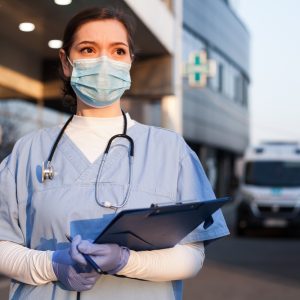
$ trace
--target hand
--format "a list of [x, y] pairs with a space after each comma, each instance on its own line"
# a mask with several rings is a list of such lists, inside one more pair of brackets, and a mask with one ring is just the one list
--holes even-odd
[[121, 247], [116, 244], [96, 244], [89, 242], [91, 241], [83, 240], [75, 247], [72, 246], [71, 256], [74, 261], [82, 265], [88, 265], [85, 259], [81, 253], [87, 254], [91, 256], [91, 257], [101, 269], [101, 270], [110, 274], [115, 274], [123, 268], [127, 264], [130, 254], [129, 249], [125, 247]]
[[[88, 270], [85, 268], [77, 264], [72, 258], [70, 254], [70, 248], [62, 250], [57, 250], [53, 253], [52, 262], [53, 269], [55, 274], [57, 278], [67, 290], [77, 291], [79, 292], [89, 290], [93, 287], [97, 280], [100, 276], [97, 272]], [[72, 243], [72, 247], [77, 247], [78, 243], [80, 243], [81, 239], [77, 237], [77, 239], [75, 238]]]

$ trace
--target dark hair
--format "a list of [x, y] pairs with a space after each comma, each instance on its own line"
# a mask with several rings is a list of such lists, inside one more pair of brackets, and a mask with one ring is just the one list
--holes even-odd
[[[77, 14], [70, 20], [65, 29], [63, 37], [63, 43], [62, 48], [68, 56], [74, 40], [74, 37], [79, 27], [88, 22], [96, 20], [102, 20], [113, 19], [118, 21], [123, 24], [127, 32], [127, 36], [129, 47], [130, 54], [133, 58], [134, 54], [134, 41], [133, 43], [134, 26], [132, 17], [127, 14], [122, 10], [118, 8], [110, 7], [97, 7], [93, 8], [90, 8], [82, 11]], [[70, 106], [72, 111], [76, 110], [76, 95], [71, 86], [70, 82], [70, 78], [65, 77], [63, 73], [61, 65], [60, 66], [60, 74], [64, 84], [63, 89], [64, 101], [67, 106]]]

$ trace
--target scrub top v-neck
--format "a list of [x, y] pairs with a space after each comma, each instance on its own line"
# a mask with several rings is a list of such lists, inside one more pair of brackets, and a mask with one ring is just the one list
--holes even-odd
[[[69, 246], [65, 234], [75, 235], [80, 233], [84, 239], [94, 239], [116, 213], [113, 209], [100, 207], [95, 200], [95, 185], [101, 154], [95, 162], [90, 163], [84, 155], [68, 137], [64, 135], [53, 158], [53, 164], [57, 173], [53, 180], [49, 180], [44, 183], [40, 182], [41, 163], [47, 156], [60, 129], [56, 127], [37, 131], [24, 137], [17, 142], [11, 154], [0, 164], [0, 240], [8, 240], [33, 249], [55, 251]], [[153, 204], [183, 202], [193, 200], [207, 200], [215, 198], [209, 182], [197, 157], [180, 136], [172, 131], [137, 123], [127, 130], [135, 143], [135, 153], [133, 169], [132, 190], [129, 201], [123, 209], [148, 207]], [[107, 275], [100, 278], [92, 290], [82, 293], [81, 298], [89, 300], [100, 299], [158, 299], [177, 300], [182, 298], [182, 281], [168, 282], [152, 282], [116, 277]], [[128, 181], [128, 145], [126, 140], [121, 139], [113, 144], [103, 171], [103, 175], [98, 184], [98, 191], [101, 198], [119, 204], [124, 198]], [[12, 280], [10, 299], [76, 299], [76, 293], [65, 290], [58, 281], [38, 286], [31, 286]], [[184, 238], [180, 243], [188, 243], [202, 241], [211, 241], [229, 233], [220, 209], [213, 216], [213, 224], [205, 230], [201, 225]]]

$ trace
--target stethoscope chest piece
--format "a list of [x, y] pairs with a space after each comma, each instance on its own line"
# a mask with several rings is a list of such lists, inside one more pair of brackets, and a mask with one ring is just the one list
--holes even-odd
[[52, 166], [50, 161], [46, 162], [43, 162], [42, 165], [42, 179], [41, 177], [42, 182], [43, 182], [48, 179], [52, 180], [54, 177], [54, 170], [53, 166]]
[[[134, 141], [131, 137], [127, 135], [127, 119], [125, 114], [122, 109], [122, 113], [124, 121], [123, 133], [112, 136], [109, 140], [102, 159], [100, 165], [97, 176], [96, 180], [95, 189], [95, 194], [96, 202], [102, 207], [106, 208], [110, 208], [116, 210], [123, 207], [127, 204], [131, 191], [131, 184], [133, 168], [134, 145]], [[128, 186], [125, 198], [119, 205], [114, 205], [108, 201], [100, 201], [98, 194], [98, 186], [100, 182], [105, 160], [108, 154], [111, 144], [115, 138], [125, 138], [129, 143], [130, 148], [129, 155], [129, 167], [130, 165], [129, 175]], [[58, 144], [66, 128], [71, 121], [73, 117], [72, 115], [67, 121], [61, 130], [52, 147], [49, 157], [47, 161], [42, 163], [42, 168], [41, 181], [44, 182], [48, 179], [52, 180], [55, 174], [54, 169], [51, 162], [55, 151]]]

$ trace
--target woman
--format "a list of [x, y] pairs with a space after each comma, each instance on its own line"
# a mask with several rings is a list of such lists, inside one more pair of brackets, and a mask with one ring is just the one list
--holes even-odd
[[[194, 199], [214, 199], [214, 194], [197, 157], [179, 135], [168, 130], [143, 125], [131, 119], [129, 114], [122, 114], [120, 100], [124, 91], [130, 87], [130, 68], [134, 52], [131, 26], [127, 16], [114, 9], [99, 8], [86, 10], [73, 17], [66, 28], [62, 48], [59, 53], [64, 76], [65, 92], [75, 98], [77, 105], [76, 114], [68, 122], [55, 151], [51, 158], [55, 171], [51, 173], [51, 164], [40, 165], [49, 155], [54, 142], [62, 131], [60, 127], [44, 129], [21, 138], [16, 144], [12, 152], [2, 163], [0, 169], [0, 272], [12, 278], [10, 299], [76, 299], [81, 291], [81, 299], [182, 299], [182, 279], [196, 275], [202, 266], [204, 258], [204, 242], [227, 235], [228, 231], [221, 212], [213, 214], [213, 224], [207, 229], [198, 227], [173, 248], [151, 251], [135, 251], [113, 244], [96, 245], [89, 243], [119, 210], [123, 209], [148, 207], [153, 203], [182, 202]], [[134, 142], [135, 154], [131, 172], [128, 163], [128, 150], [131, 146], [126, 138], [113, 140], [106, 162], [102, 165], [103, 153], [111, 136], [125, 131]], [[100, 275], [87, 265], [82, 253], [90, 255], [106, 275]], [[128, 198], [128, 187], [129, 173], [133, 184]], [[66, 238], [68, 233], [74, 238], [71, 244]]]

